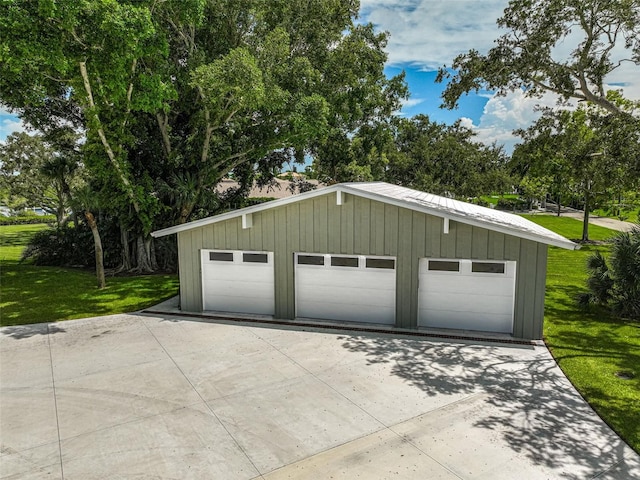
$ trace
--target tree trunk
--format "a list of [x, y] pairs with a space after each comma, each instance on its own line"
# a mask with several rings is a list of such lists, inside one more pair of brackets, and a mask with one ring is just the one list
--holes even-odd
[[561, 196], [558, 196], [557, 207], [557, 217], [560, 217], [561, 213]]
[[149, 243], [143, 239], [142, 235], [139, 235], [136, 240], [136, 261], [137, 265], [135, 270], [140, 273], [151, 273], [154, 271], [150, 253], [150, 241]]
[[131, 257], [129, 247], [129, 241], [128, 230], [120, 223], [121, 240], [122, 250], [122, 260], [121, 271], [131, 271], [132, 269]]
[[74, 209], [73, 208], [71, 215], [74, 225], [75, 228], [77, 228], [79, 224], [78, 218], [78, 214], [76, 210]]
[[145, 249], [150, 260], [151, 268], [152, 266], [153, 271], [157, 271], [158, 269], [157, 256], [156, 258], [155, 248], [152, 236], [147, 236], [145, 240]]
[[585, 197], [583, 225], [582, 241], [585, 242], [589, 240], [589, 224], [590, 202], [590, 193], [591, 192], [587, 191]]
[[58, 227], [61, 227], [64, 223], [66, 215], [65, 214], [64, 208], [63, 206], [59, 206], [56, 210], [56, 222]]
[[99, 289], [105, 288], [106, 284], [103, 257], [103, 250], [100, 236], [94, 215], [89, 211], [85, 211], [84, 214], [87, 221], [93, 234], [95, 251], [96, 269], [97, 284]]

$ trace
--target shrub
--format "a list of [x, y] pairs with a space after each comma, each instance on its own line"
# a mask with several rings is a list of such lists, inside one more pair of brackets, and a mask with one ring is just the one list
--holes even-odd
[[[78, 227], [66, 226], [45, 229], [36, 233], [29, 242], [22, 255], [23, 260], [31, 259], [34, 265], [49, 266], [84, 267], [91, 268], [95, 267], [95, 255], [93, 235], [86, 224], [80, 223]], [[104, 266], [108, 269], [116, 269], [121, 266], [122, 258], [122, 246], [119, 227], [110, 218], [103, 218], [99, 225], [103, 249]], [[155, 255], [159, 268], [163, 271], [175, 271], [177, 264], [177, 244], [175, 238], [161, 238], [154, 241]], [[129, 240], [128, 248], [135, 249], [135, 236]], [[135, 252], [131, 251], [132, 257]]]
[[0, 225], [17, 225], [30, 224], [51, 223], [55, 223], [56, 219], [55, 215], [43, 215], [41, 216], [33, 214], [21, 214], [14, 216], [8, 217], [0, 216]]
[[640, 222], [629, 232], [622, 232], [615, 236], [612, 241], [611, 253], [608, 260], [598, 252], [589, 257], [587, 261], [587, 267], [589, 274], [587, 281], [589, 292], [579, 296], [579, 303], [584, 306], [595, 304], [608, 306], [614, 314], [621, 317], [640, 318]]
[[490, 203], [480, 197], [476, 197], [471, 199], [470, 198], [470, 202], [476, 205], [482, 206], [485, 207], [490, 207]]
[[527, 208], [528, 202], [522, 199], [518, 198], [514, 199], [510, 198], [499, 198], [497, 202], [497, 208], [501, 210], [514, 211], [519, 210], [523, 210]]
[[22, 260], [31, 259], [35, 265], [60, 266], [94, 266], [95, 262], [93, 238], [90, 230], [85, 227], [72, 227], [64, 226], [55, 228], [46, 229], [36, 233], [32, 238], [22, 254]]

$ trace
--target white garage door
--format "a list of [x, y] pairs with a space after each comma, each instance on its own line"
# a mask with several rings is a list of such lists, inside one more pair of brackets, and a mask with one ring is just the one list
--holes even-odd
[[419, 273], [418, 326], [472, 330], [506, 333], [512, 333], [515, 291], [515, 283], [516, 261], [491, 261], [428, 259], [420, 259]]
[[396, 258], [384, 257], [309, 254], [298, 253], [295, 257], [296, 301], [296, 316], [301, 317], [383, 324], [395, 324]]
[[274, 297], [274, 281], [273, 252], [265, 252], [201, 250], [202, 272], [203, 306], [204, 311], [216, 311], [273, 315], [275, 306]]

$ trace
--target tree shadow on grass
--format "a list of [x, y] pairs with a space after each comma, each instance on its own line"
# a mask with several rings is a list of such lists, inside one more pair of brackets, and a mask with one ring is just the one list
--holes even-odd
[[38, 267], [26, 265], [2, 265], [2, 316], [1, 320], [3, 325], [15, 325], [56, 321], [69, 319], [98, 316], [129, 311], [136, 311], [173, 295], [177, 289], [177, 281], [169, 276], [119, 277], [108, 279], [107, 288], [101, 290], [97, 289], [94, 275], [88, 271], [51, 267]]
[[369, 336], [343, 336], [343, 348], [364, 354], [370, 364], [386, 363], [391, 365], [391, 373], [418, 388], [427, 396], [466, 394], [486, 391], [485, 405], [474, 418], [470, 428], [480, 428], [497, 432], [511, 449], [536, 464], [552, 469], [566, 479], [590, 478], [623, 460], [628, 447], [597, 416], [571, 386], [552, 358], [542, 350], [526, 354], [513, 347], [484, 346]]

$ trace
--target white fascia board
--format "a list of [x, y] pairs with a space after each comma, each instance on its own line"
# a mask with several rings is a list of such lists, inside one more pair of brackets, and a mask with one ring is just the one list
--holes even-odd
[[556, 239], [543, 236], [498, 224], [482, 220], [475, 219], [449, 211], [444, 211], [419, 205], [379, 194], [356, 188], [351, 188], [347, 185], [342, 185], [343, 191], [369, 199], [428, 214], [439, 217], [444, 219], [448, 218], [455, 221], [477, 227], [537, 242], [570, 250], [578, 250], [580, 246], [566, 239]]
[[159, 230], [151, 233], [154, 238], [160, 237], [205, 226], [249, 214], [283, 206], [303, 200], [336, 192], [340, 192], [341, 201], [344, 202], [343, 193], [347, 193], [407, 209], [416, 211], [497, 232], [569, 250], [578, 250], [580, 246], [566, 239], [548, 237], [487, 221], [468, 217], [449, 210], [445, 211], [424, 206], [403, 200], [357, 188], [352, 188], [347, 184], [337, 184], [311, 191], [237, 210], [232, 211], [203, 219]]
[[151, 236], [156, 238], [197, 228], [220, 222], [241, 216], [274, 208], [297, 202], [301, 200], [312, 198], [334, 192], [337, 190], [342, 189], [341, 185], [338, 184], [322, 188], [280, 199], [275, 200], [209, 217], [191, 222], [151, 232]]

